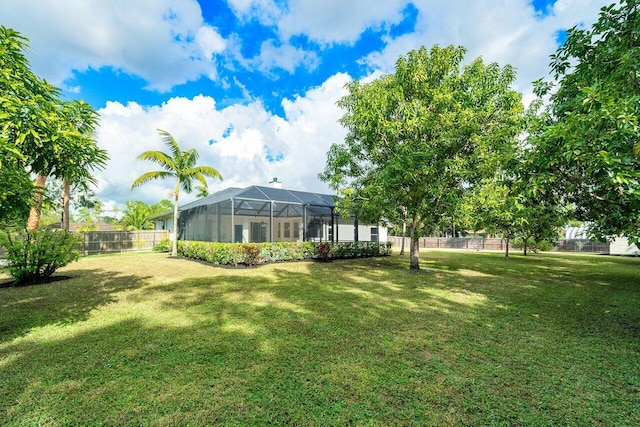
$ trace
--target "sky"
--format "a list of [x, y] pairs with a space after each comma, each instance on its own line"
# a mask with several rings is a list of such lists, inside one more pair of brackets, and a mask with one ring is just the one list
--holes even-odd
[[[342, 143], [346, 132], [337, 122], [344, 113], [335, 104], [346, 93], [345, 84], [354, 79], [369, 81], [392, 71], [397, 58], [419, 47], [458, 45], [467, 48], [466, 62], [481, 56], [483, 61], [515, 66], [518, 75], [513, 87], [522, 93], [525, 104], [532, 100], [532, 81], [549, 76], [549, 58], [564, 41], [567, 28], [593, 25], [605, 0], [181, 0], [1, 0], [0, 25], [15, 29], [31, 40], [27, 56], [35, 73], [61, 89], [65, 99], [85, 100], [101, 115], [96, 140], [111, 156], [106, 169], [97, 172], [98, 184], [95, 192], [107, 209], [122, 208], [126, 200], [140, 200], [151, 204], [168, 197], [175, 183], [167, 180], [151, 182], [131, 191], [131, 183], [143, 173], [159, 168], [153, 163], [136, 159], [145, 150], [167, 151], [156, 129], [169, 131], [184, 149], [196, 148], [200, 155], [199, 163], [217, 168], [224, 181], [209, 180], [210, 191], [253, 185], [267, 185], [275, 176], [289, 189], [332, 193], [320, 179], [331, 143]], [[181, 205], [195, 199], [195, 194], [182, 194]]]

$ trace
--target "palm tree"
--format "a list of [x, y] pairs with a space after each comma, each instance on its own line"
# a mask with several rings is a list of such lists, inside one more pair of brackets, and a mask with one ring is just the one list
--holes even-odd
[[62, 229], [69, 231], [69, 209], [71, 188], [72, 184], [79, 185], [84, 191], [88, 189], [88, 183], [95, 185], [97, 181], [90, 171], [97, 169], [103, 169], [109, 157], [106, 151], [99, 148], [96, 142], [93, 138], [98, 124], [98, 115], [92, 107], [82, 101], [75, 101], [64, 104], [64, 114], [69, 124], [75, 132], [68, 148], [69, 152], [61, 155], [66, 161], [59, 166], [56, 174], [63, 178], [64, 186], [62, 209]]
[[222, 180], [221, 174], [214, 168], [207, 166], [195, 166], [199, 155], [195, 149], [191, 149], [183, 151], [180, 147], [178, 143], [169, 132], [159, 129], [162, 140], [170, 149], [170, 155], [160, 151], [146, 151], [138, 156], [138, 160], [150, 160], [160, 165], [165, 170], [147, 172], [136, 179], [130, 188], [133, 189], [149, 181], [157, 179], [171, 178], [176, 179], [175, 189], [172, 193], [174, 200], [174, 222], [173, 226], [174, 236], [172, 250], [172, 256], [177, 256], [178, 220], [178, 208], [179, 192], [181, 188], [188, 193], [192, 192], [194, 179], [201, 183], [205, 188], [207, 187], [206, 176]]

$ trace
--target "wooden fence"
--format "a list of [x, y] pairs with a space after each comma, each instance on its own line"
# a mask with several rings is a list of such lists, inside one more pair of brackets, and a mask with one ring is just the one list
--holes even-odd
[[152, 231], [98, 231], [82, 232], [82, 241], [78, 247], [79, 252], [85, 255], [137, 251], [149, 251], [164, 238], [169, 238], [169, 232], [166, 230], [154, 230]]
[[[419, 248], [446, 249], [485, 250], [497, 250], [504, 251], [506, 246], [506, 240], [499, 238], [419, 238]], [[609, 254], [609, 244], [585, 239], [560, 239], [552, 250], [556, 252], [573, 252], [590, 253]], [[388, 236], [387, 240], [391, 242], [394, 247], [401, 247], [402, 241], [402, 237], [396, 236]], [[405, 238], [405, 247], [408, 251], [410, 247], [410, 238]], [[508, 249], [513, 250], [511, 243]]]

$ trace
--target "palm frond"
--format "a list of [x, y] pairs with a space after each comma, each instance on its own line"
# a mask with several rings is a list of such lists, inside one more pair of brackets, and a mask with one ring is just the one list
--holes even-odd
[[194, 166], [196, 167], [192, 167], [185, 172], [188, 173], [199, 173], [205, 176], [221, 180], [222, 182], [223, 178], [219, 171], [212, 167], [208, 166]]
[[177, 169], [175, 160], [165, 153], [160, 151], [150, 150], [151, 151], [146, 151], [140, 154], [138, 157], [139, 160], [146, 160], [151, 161], [161, 166], [165, 169], [169, 171], [173, 171]]
[[162, 142], [170, 148], [171, 153], [171, 157], [175, 160], [179, 159], [183, 153], [178, 143], [175, 139], [170, 133], [166, 131], [161, 129], [157, 129], [161, 136]]
[[134, 181], [131, 187], [132, 190], [137, 187], [143, 184], [152, 180], [159, 179], [169, 178], [173, 178], [177, 175], [175, 173], [164, 171], [152, 171], [143, 174]]

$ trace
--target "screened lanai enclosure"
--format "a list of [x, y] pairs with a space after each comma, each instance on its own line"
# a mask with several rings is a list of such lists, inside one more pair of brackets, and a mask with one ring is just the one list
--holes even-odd
[[[355, 218], [346, 219], [336, 212], [334, 197], [330, 195], [259, 186], [253, 186], [245, 188], [230, 188], [180, 207], [178, 218], [178, 240], [228, 242], [331, 241], [386, 241], [386, 229], [377, 225], [360, 225]], [[155, 218], [157, 229], [171, 229], [173, 221], [171, 212]]]

